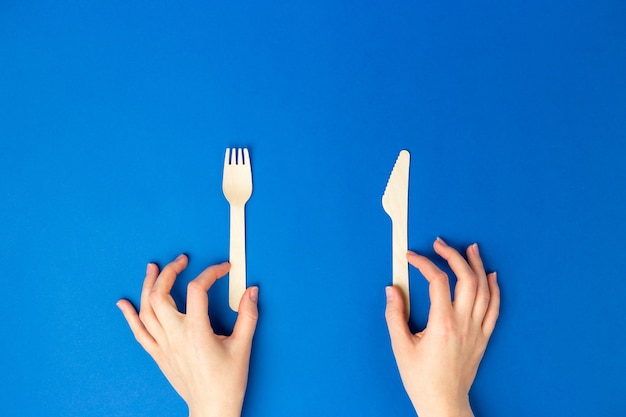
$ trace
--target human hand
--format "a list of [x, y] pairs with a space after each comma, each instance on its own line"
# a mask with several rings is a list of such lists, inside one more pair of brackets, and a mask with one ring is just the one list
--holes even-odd
[[495, 272], [487, 276], [476, 244], [472, 245], [467, 249], [467, 261], [454, 249], [438, 238], [434, 244], [435, 251], [447, 261], [457, 278], [453, 303], [447, 275], [427, 258], [410, 251], [406, 254], [408, 261], [419, 270], [428, 281], [431, 304], [426, 329], [414, 335], [410, 332], [404, 312], [404, 301], [397, 287], [387, 287], [387, 305], [385, 313], [394, 354], [404, 386], [419, 417], [460, 417], [473, 416], [468, 395], [490, 337], [494, 329], [499, 312], [500, 294]]
[[251, 345], [258, 317], [257, 303], [258, 287], [249, 287], [241, 298], [238, 315], [231, 337], [216, 335], [212, 329], [208, 313], [208, 297], [207, 292], [213, 283], [229, 271], [230, 263], [224, 263], [209, 267], [188, 284], [186, 314], [179, 312], [170, 292], [176, 278], [187, 266], [188, 257], [181, 255], [160, 272], [155, 264], [148, 264], [142, 290], [139, 314], [128, 300], [121, 300], [117, 303], [138, 342], [150, 354], [173, 387], [188, 405], [190, 417], [218, 416], [223, 417], [240, 416], [247, 384]]

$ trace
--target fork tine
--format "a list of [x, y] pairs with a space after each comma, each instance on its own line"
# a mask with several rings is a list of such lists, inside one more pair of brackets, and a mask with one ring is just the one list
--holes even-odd
[[244, 164], [250, 165], [249, 152], [247, 148], [243, 148], [244, 160]]
[[237, 165], [242, 165], [243, 163], [242, 149], [240, 148], [238, 148], [237, 151]]
[[224, 166], [226, 166], [230, 164], [230, 148], [227, 148], [225, 154]]

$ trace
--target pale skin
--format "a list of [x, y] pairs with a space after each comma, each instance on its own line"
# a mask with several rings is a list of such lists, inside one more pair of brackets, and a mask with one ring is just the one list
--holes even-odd
[[431, 304], [426, 329], [414, 335], [410, 332], [405, 315], [403, 298], [396, 287], [387, 287], [387, 300], [386, 317], [394, 354], [404, 387], [419, 417], [469, 417], [473, 415], [469, 400], [469, 390], [474, 380], [489, 339], [494, 329], [499, 312], [500, 294], [495, 273], [486, 274], [477, 245], [471, 245], [467, 250], [467, 260], [457, 251], [438, 238], [433, 245], [436, 253], [446, 260], [457, 279], [453, 302], [447, 275], [427, 258], [410, 251], [407, 255], [408, 262], [418, 269], [428, 281]]
[[[409, 251], [406, 259], [428, 279], [431, 305], [426, 329], [416, 334], [411, 333], [408, 326], [402, 297], [397, 287], [387, 287], [387, 305], [385, 313], [394, 353], [403, 384], [419, 417], [473, 417], [468, 395], [498, 316], [500, 295], [495, 273], [486, 274], [477, 245], [471, 245], [467, 250], [467, 259], [439, 238], [434, 244], [435, 251], [447, 261], [457, 278], [453, 302], [447, 275], [427, 258]], [[186, 314], [179, 312], [170, 292], [178, 275], [186, 268], [189, 259], [182, 254], [161, 271], [152, 263], [147, 266], [138, 313], [129, 301], [121, 300], [117, 303], [138, 342], [152, 357], [171, 384], [188, 405], [190, 417], [233, 417], [241, 415], [247, 382], [251, 347], [258, 317], [258, 287], [249, 287], [242, 296], [237, 320], [231, 336], [218, 335], [213, 332], [208, 314], [208, 290], [216, 280], [228, 273], [230, 265], [225, 263], [209, 267], [188, 285]]]
[[179, 312], [170, 292], [177, 276], [186, 268], [188, 261], [186, 255], [181, 255], [160, 272], [155, 264], [148, 264], [140, 301], [139, 314], [128, 300], [121, 300], [117, 303], [138, 342], [150, 354], [170, 383], [188, 405], [190, 417], [231, 417], [240, 416], [247, 384], [251, 345], [258, 317], [258, 287], [251, 287], [246, 290], [241, 299], [238, 316], [231, 336], [218, 335], [213, 332], [208, 314], [208, 290], [216, 280], [222, 277], [229, 271], [230, 265], [225, 263], [209, 267], [188, 284], [186, 314]]

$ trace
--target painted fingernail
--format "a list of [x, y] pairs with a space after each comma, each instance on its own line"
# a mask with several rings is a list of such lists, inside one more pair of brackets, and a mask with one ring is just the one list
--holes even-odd
[[259, 302], [258, 301], [258, 287], [252, 287], [249, 294], [250, 300], [255, 303]]

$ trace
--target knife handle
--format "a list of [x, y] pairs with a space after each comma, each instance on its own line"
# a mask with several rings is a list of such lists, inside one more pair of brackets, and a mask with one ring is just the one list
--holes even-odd
[[404, 299], [405, 311], [405, 317], [408, 322], [410, 314], [409, 277], [407, 256], [408, 246], [408, 235], [406, 222], [401, 222], [394, 219], [392, 226], [392, 269], [393, 285], [399, 288]]
[[245, 238], [245, 216], [244, 205], [234, 205], [230, 204], [230, 235], [229, 258], [230, 265], [229, 280], [229, 302], [230, 308], [237, 313], [241, 298], [246, 289], [246, 261]]

